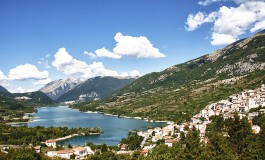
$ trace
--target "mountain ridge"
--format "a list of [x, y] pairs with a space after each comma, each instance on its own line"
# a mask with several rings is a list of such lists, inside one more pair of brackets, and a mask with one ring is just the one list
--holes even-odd
[[68, 79], [63, 79], [55, 80], [47, 84], [38, 91], [40, 91], [44, 93], [52, 99], [55, 100], [65, 93], [72, 89], [79, 84], [85, 81], [82, 79], [70, 78], [66, 78]]
[[118, 77], [104, 76], [105, 77], [100, 76], [98, 77], [94, 77], [87, 80], [82, 83], [79, 84], [72, 89], [58, 97], [57, 101], [61, 102], [70, 101], [88, 101], [100, 98], [103, 98], [110, 95], [114, 92], [135, 80], [135, 78], [124, 77], [122, 78]]

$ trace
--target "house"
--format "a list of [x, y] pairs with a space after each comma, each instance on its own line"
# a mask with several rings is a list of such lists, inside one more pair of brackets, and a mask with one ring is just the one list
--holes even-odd
[[45, 154], [49, 157], [53, 157], [58, 156], [56, 151], [49, 151]]
[[57, 153], [58, 156], [62, 158], [70, 159], [72, 154], [73, 155], [74, 155], [74, 151], [71, 149], [69, 150], [59, 150]]
[[252, 128], [252, 132], [256, 134], [258, 134], [260, 132], [261, 128], [261, 127], [257, 125], [253, 125]]
[[91, 150], [89, 146], [89, 148], [85, 147], [84, 147], [78, 146], [80, 147], [77, 147], [73, 149], [74, 153], [76, 156], [76, 158], [82, 158], [88, 155], [89, 154], [92, 154], [90, 153], [89, 152], [88, 148], [89, 149]]
[[143, 150], [144, 149], [151, 150], [152, 149], [157, 145], [155, 144], [147, 146], [144, 146]]
[[126, 151], [128, 149], [128, 145], [126, 144], [122, 144], [120, 148], [121, 151]]
[[39, 145], [37, 146], [35, 146], [34, 149], [36, 153], [40, 153], [41, 149], [41, 146]]
[[264, 114], [265, 113], [265, 109], [260, 109], [259, 112], [260, 114]]
[[247, 96], [250, 96], [254, 95], [255, 91], [254, 90], [250, 90], [248, 91], [247, 92]]
[[152, 142], [156, 142], [161, 139], [163, 138], [159, 135], [156, 135], [152, 137]]
[[248, 114], [248, 119], [252, 120], [254, 117], [259, 115], [259, 113], [257, 112], [253, 112]]
[[148, 149], [143, 149], [139, 152], [145, 156], [147, 156], [149, 151]]
[[167, 147], [172, 147], [174, 145], [172, 144], [178, 141], [175, 139], [167, 139], [169, 140], [165, 140], [165, 145], [169, 146]]
[[11, 148], [9, 146], [2, 146], [2, 151], [7, 151]]
[[256, 103], [255, 99], [253, 98], [248, 98], [247, 100], [247, 104], [246, 104], [250, 110], [252, 108], [257, 108], [258, 106]]
[[57, 148], [56, 147], [56, 140], [48, 140], [44, 143], [49, 147]]

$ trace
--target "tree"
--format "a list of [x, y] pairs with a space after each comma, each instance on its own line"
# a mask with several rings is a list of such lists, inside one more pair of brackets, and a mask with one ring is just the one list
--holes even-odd
[[247, 148], [250, 143], [251, 136], [253, 136], [253, 135], [250, 124], [249, 123], [247, 119], [248, 118], [244, 118], [240, 119], [239, 116], [234, 116], [234, 118], [230, 118], [225, 121], [225, 125], [227, 132], [229, 136], [229, 140], [233, 150], [239, 156], [239, 160], [243, 158], [243, 154], [242, 154], [244, 149]]
[[102, 144], [100, 148], [101, 152], [103, 153], [108, 151], [108, 148], [106, 144]]
[[222, 132], [215, 132], [209, 134], [208, 143], [204, 145], [203, 151], [201, 155], [201, 159], [214, 159], [218, 160], [227, 159], [233, 160], [234, 159], [238, 159], [235, 157], [237, 157], [233, 150], [232, 149], [230, 143], [227, 138], [223, 136]]
[[258, 136], [260, 147], [260, 151], [259, 155], [260, 159], [265, 159], [265, 114], [262, 114], [264, 115], [258, 117], [257, 121], [258, 121], [261, 128], [261, 130], [259, 134], [259, 138]]
[[186, 137], [181, 137], [185, 139], [182, 140], [183, 145], [185, 146], [183, 155], [185, 159], [196, 159], [200, 154], [202, 149], [201, 146], [200, 142], [199, 131], [198, 132], [194, 126], [192, 129], [192, 130], [187, 133]]
[[41, 160], [41, 156], [33, 150], [29, 148], [19, 148], [21, 149], [14, 150], [10, 150], [8, 154], [7, 155], [7, 159], [18, 160]]

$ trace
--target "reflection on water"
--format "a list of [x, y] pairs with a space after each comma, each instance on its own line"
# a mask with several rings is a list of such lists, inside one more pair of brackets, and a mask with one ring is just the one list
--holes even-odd
[[164, 123], [152, 123], [141, 120], [122, 118], [114, 117], [96, 113], [85, 113], [75, 110], [68, 108], [68, 106], [60, 106], [56, 107], [44, 107], [38, 108], [38, 113], [32, 115], [38, 118], [28, 124], [29, 127], [34, 126], [42, 126], [47, 127], [51, 126], [60, 127], [58, 126], [65, 127], [73, 128], [84, 127], [98, 127], [105, 132], [101, 135], [83, 136], [73, 137], [73, 138], [63, 141], [57, 143], [63, 145], [68, 145], [69, 143], [73, 145], [82, 145], [88, 142], [92, 142], [96, 144], [100, 144], [104, 143], [110, 145], [117, 145], [119, 141], [123, 138], [127, 136], [128, 131], [134, 129], [141, 130], [145, 130], [147, 126], [160, 126]]

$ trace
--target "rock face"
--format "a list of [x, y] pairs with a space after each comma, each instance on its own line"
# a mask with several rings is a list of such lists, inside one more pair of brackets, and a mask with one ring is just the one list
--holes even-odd
[[70, 78], [66, 78], [68, 79], [61, 79], [53, 81], [47, 84], [42, 88], [39, 90], [41, 91], [51, 98], [51, 99], [55, 100], [59, 97], [75, 87], [76, 86], [81, 83], [85, 81], [81, 79]]

